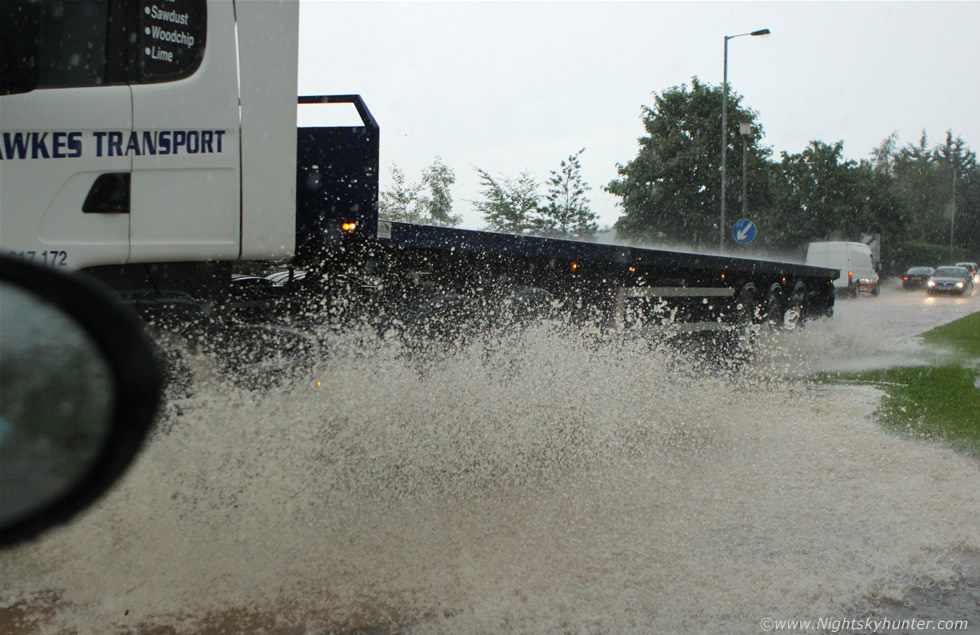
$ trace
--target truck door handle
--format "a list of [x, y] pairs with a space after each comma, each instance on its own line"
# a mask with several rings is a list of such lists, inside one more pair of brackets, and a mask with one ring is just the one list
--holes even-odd
[[98, 214], [113, 213], [130, 213], [130, 199], [131, 183], [130, 172], [122, 173], [106, 173], [99, 176], [94, 182], [87, 195], [82, 207], [83, 213], [94, 213]]

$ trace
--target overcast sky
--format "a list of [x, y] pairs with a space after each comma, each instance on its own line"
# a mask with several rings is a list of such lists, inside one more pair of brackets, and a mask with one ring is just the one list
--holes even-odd
[[[616, 165], [634, 159], [642, 133], [641, 106], [652, 104], [652, 93], [689, 82], [693, 75], [712, 85], [722, 84], [724, 37], [767, 27], [773, 32], [768, 38], [744, 37], [729, 41], [728, 77], [731, 88], [744, 96], [744, 104], [759, 113], [767, 145], [777, 154], [801, 152], [811, 140], [843, 141], [846, 156], [860, 160], [895, 130], [902, 144], [917, 142], [924, 128], [932, 145], [941, 142], [949, 128], [977, 151], [980, 139], [980, 2], [535, 2], [337, 2], [330, 0], [301, 0], [299, 94], [361, 93], [381, 127], [381, 189], [387, 188], [394, 163], [414, 182], [437, 155], [456, 172], [455, 207], [469, 229], [484, 226], [470, 201], [481, 196], [475, 167], [515, 178], [526, 170], [542, 183], [565, 157], [583, 147], [582, 168], [593, 207], [604, 226], [619, 218], [618, 198], [601, 191], [616, 175]], [[324, 122], [337, 123], [336, 115], [318, 115]]]

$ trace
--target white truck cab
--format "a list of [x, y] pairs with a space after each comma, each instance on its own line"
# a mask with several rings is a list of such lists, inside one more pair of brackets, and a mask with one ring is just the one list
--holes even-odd
[[0, 11], [0, 172], [0, 250], [29, 260], [74, 268], [110, 264], [291, 257], [295, 239], [297, 0], [5, 0]]

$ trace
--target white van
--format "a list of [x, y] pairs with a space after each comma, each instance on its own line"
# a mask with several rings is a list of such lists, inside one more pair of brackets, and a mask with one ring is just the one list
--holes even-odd
[[877, 296], [879, 292], [879, 278], [874, 266], [870, 248], [867, 244], [855, 242], [812, 242], [808, 246], [805, 264], [840, 269], [840, 275], [834, 282], [835, 289], [839, 292], [845, 292], [855, 297], [862, 291]]

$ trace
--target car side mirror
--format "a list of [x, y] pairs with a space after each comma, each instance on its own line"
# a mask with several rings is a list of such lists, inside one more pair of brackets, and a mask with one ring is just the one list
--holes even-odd
[[150, 341], [138, 317], [101, 284], [78, 273], [72, 274], [0, 255], [0, 547], [31, 538], [56, 525], [69, 520], [104, 494], [132, 463], [149, 432], [160, 400], [162, 376]]

